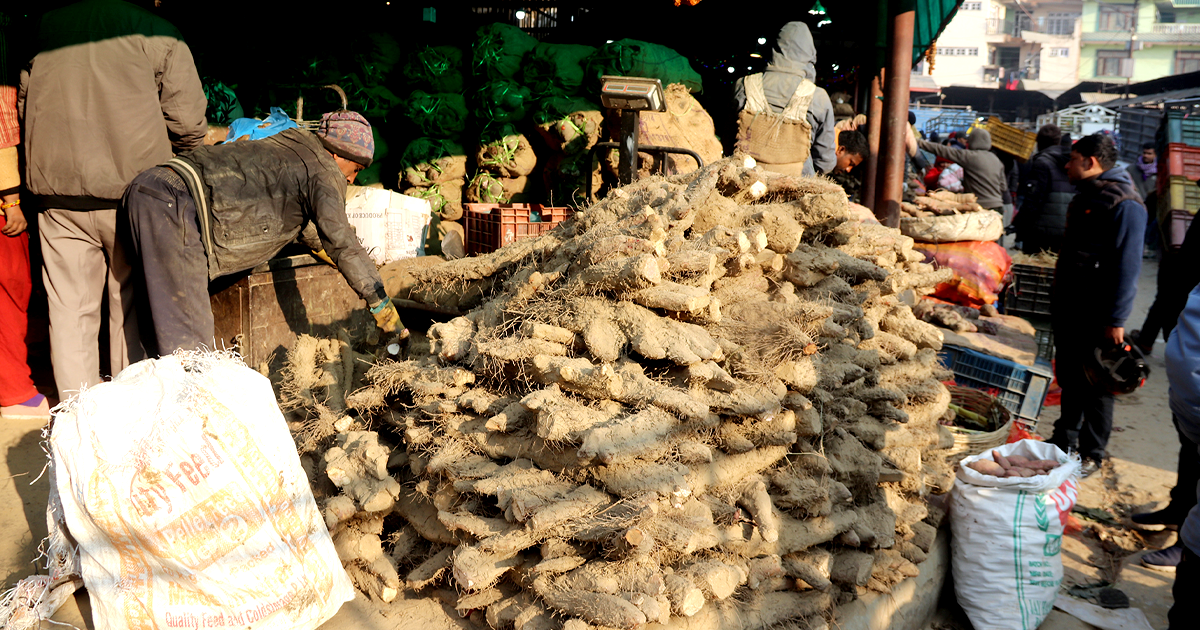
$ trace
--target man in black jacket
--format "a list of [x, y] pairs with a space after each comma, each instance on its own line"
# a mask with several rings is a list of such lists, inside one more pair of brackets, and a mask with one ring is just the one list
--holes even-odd
[[370, 124], [357, 112], [339, 111], [324, 115], [316, 135], [295, 128], [258, 140], [203, 147], [180, 155], [133, 178], [121, 202], [127, 214], [133, 248], [140, 259], [158, 355], [210, 345], [214, 342], [214, 324], [207, 284], [217, 278], [250, 269], [268, 260], [296, 238], [309, 222], [315, 226], [322, 246], [349, 284], [366, 302], [381, 329], [388, 333], [399, 327], [399, 318], [377, 270], [347, 220], [345, 209], [346, 185], [372, 161], [374, 148]]
[[1014, 221], [1024, 254], [1035, 254], [1044, 250], [1058, 253], [1066, 226], [1067, 208], [1075, 192], [1075, 186], [1069, 181], [1065, 167], [1070, 155], [1070, 147], [1061, 145], [1062, 132], [1058, 126], [1049, 124], [1040, 128], [1037, 135], [1037, 152], [1032, 159], [1029, 179], [1024, 184], [1024, 200]]

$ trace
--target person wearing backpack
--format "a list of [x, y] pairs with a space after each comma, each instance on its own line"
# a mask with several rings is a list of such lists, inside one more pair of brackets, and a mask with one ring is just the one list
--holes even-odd
[[835, 117], [832, 103], [826, 91], [814, 84], [816, 55], [812, 35], [804, 22], [791, 22], [784, 25], [776, 39], [776, 45], [765, 72], [746, 76], [738, 80], [735, 86], [735, 98], [738, 120], [737, 149], [750, 155], [765, 169], [790, 175], [808, 175], [831, 172], [837, 167]]

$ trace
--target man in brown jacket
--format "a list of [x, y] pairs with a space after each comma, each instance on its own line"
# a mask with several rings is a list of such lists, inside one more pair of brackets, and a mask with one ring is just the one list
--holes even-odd
[[134, 314], [134, 279], [117, 237], [116, 208], [126, 186], [138, 173], [201, 145], [206, 131], [205, 111], [207, 103], [190, 51], [175, 26], [146, 10], [122, 0], [87, 0], [44, 15], [38, 34], [38, 52], [20, 78], [19, 107], [23, 118], [26, 188], [38, 199], [44, 281], [48, 295], [52, 365], [60, 398], [101, 380], [99, 341], [102, 303], [107, 296], [110, 375], [144, 357]]

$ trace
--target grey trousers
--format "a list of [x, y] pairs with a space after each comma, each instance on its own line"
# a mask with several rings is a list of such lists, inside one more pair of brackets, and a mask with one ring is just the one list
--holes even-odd
[[153, 341], [145, 344], [153, 356], [167, 355], [179, 349], [190, 350], [214, 346], [214, 321], [208, 289], [209, 284], [207, 258], [200, 234], [195, 203], [181, 178], [169, 167], [155, 167], [137, 175], [127, 188], [122, 203], [122, 209], [127, 215], [131, 245], [145, 288], [145, 297], [151, 322], [142, 326], [143, 337], [153, 336]]
[[76, 211], [63, 209], [47, 209], [37, 216], [43, 260], [43, 280], [48, 295], [49, 327], [52, 366], [60, 400], [65, 400], [82, 387], [101, 383], [100, 339], [102, 304], [107, 298], [109, 374], [114, 376], [131, 363], [145, 358], [139, 337], [135, 312], [135, 284], [125, 251], [117, 236], [117, 210]]

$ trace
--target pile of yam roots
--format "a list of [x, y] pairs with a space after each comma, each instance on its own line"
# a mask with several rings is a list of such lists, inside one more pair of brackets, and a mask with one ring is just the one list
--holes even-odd
[[357, 586], [379, 600], [434, 596], [483, 627], [503, 629], [828, 627], [837, 605], [917, 575], [936, 533], [925, 498], [948, 489], [953, 475], [938, 450], [953, 443], [938, 423], [950, 400], [936, 356], [943, 337], [937, 328], [914, 317], [908, 305], [951, 275], [922, 262], [910, 239], [857, 213], [831, 181], [770, 174], [737, 155], [685, 175], [649, 178], [624, 186], [547, 234], [487, 254], [416, 269], [409, 297], [443, 304], [452, 299], [466, 314], [413, 335], [406, 360], [372, 359], [352, 350], [346, 340], [301, 339], [291, 353], [279, 394], [339, 553]]

